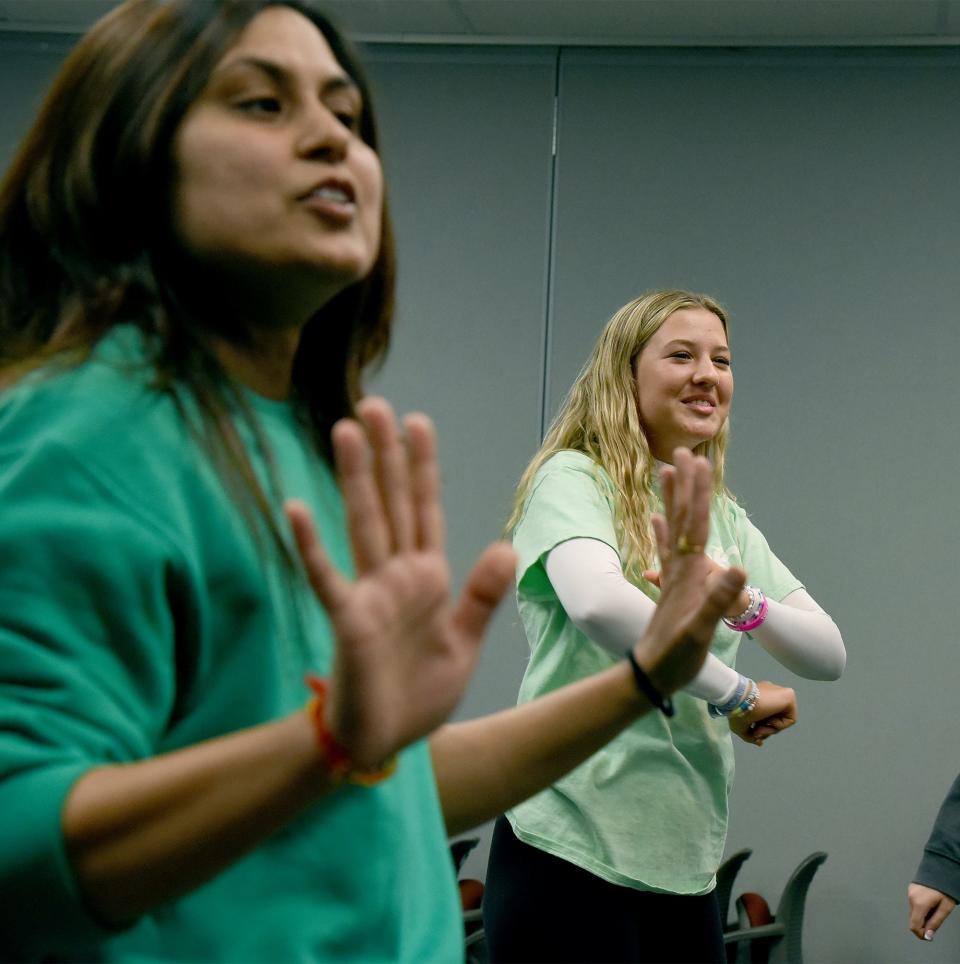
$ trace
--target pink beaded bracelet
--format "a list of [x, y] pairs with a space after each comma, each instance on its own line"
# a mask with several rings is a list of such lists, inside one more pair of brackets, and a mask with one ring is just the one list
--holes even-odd
[[749, 632], [759, 627], [766, 619], [768, 612], [768, 602], [765, 596], [762, 600], [759, 611], [755, 618], [748, 622], [735, 624], [727, 621], [727, 625], [741, 632]]
[[749, 598], [749, 603], [746, 610], [735, 618], [724, 617], [723, 622], [730, 628], [736, 631], [747, 632], [756, 628], [761, 625], [767, 616], [768, 606], [765, 595], [760, 588], [747, 585], [745, 589]]

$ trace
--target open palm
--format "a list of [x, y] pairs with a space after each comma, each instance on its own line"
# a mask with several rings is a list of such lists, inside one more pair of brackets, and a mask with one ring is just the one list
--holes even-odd
[[458, 601], [451, 598], [451, 578], [444, 546], [444, 526], [434, 428], [423, 415], [407, 416], [402, 435], [388, 403], [373, 397], [358, 405], [358, 421], [347, 419], [336, 424], [332, 437], [339, 483], [344, 498], [357, 578], [351, 582], [335, 569], [319, 541], [308, 508], [295, 500], [285, 506], [307, 576], [334, 629], [336, 646], [327, 711], [329, 728], [359, 766], [373, 766], [413, 741], [428, 734], [446, 720], [459, 701], [475, 667], [488, 620], [513, 579], [514, 555], [507, 545], [497, 542], [486, 549], [470, 572]]

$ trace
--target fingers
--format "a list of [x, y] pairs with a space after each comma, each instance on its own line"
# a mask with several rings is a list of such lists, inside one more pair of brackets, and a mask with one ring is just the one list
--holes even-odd
[[678, 545], [701, 547], [706, 545], [709, 532], [709, 514], [712, 491], [712, 472], [709, 462], [701, 456], [694, 456], [689, 449], [677, 448], [673, 454], [673, 466], [664, 467], [661, 474], [661, 488], [669, 543], [672, 548]]
[[288, 500], [284, 505], [284, 511], [292, 529], [300, 558], [309, 582], [321, 605], [331, 611], [335, 610], [349, 588], [348, 583], [333, 566], [318, 539], [310, 510], [305, 504], [297, 500]]
[[651, 569], [643, 570], [642, 576], [646, 581], [659, 588], [661, 587], [661, 574], [659, 570]]
[[712, 492], [712, 469], [707, 459], [701, 456], [694, 456], [686, 450], [682, 450], [685, 462], [689, 462], [689, 502], [685, 522], [688, 541], [693, 545], [706, 546], [709, 534], [709, 517]]
[[772, 716], [756, 722], [750, 725], [746, 739], [758, 746], [762, 746], [766, 739], [779, 733], [795, 724], [796, 720], [785, 716]]
[[920, 939], [929, 941], [933, 940], [934, 935], [956, 905], [954, 900], [936, 889], [912, 882], [908, 889], [908, 900], [910, 908], [909, 928]]
[[682, 538], [691, 543], [689, 527], [693, 489], [691, 454], [688, 449], [678, 448], [673, 452], [673, 464], [675, 472], [671, 513], [667, 516], [674, 544], [678, 543]]
[[712, 639], [717, 623], [745, 584], [746, 574], [739, 568], [731, 568], [721, 572], [710, 584], [709, 589], [703, 596], [691, 622], [689, 632], [696, 639]]
[[657, 551], [661, 566], [661, 572], [669, 567], [672, 549], [671, 542], [671, 535], [666, 518], [660, 514], [654, 514], [650, 517], [657, 547]]
[[928, 917], [926, 923], [926, 929], [923, 936], [925, 940], [932, 940], [933, 936], [949, 915], [955, 905], [943, 898], [936, 906], [933, 911]]
[[481, 555], [468, 576], [453, 616], [454, 623], [468, 639], [479, 645], [491, 617], [508, 588], [512, 585], [516, 562], [516, 555], [507, 543], [493, 543]]
[[414, 523], [407, 447], [397, 428], [396, 420], [389, 404], [382, 398], [369, 398], [360, 402], [357, 407], [357, 413], [367, 433], [368, 439], [373, 451], [373, 470], [382, 505], [387, 519], [391, 548], [396, 551], [408, 551], [414, 545]]
[[920, 939], [925, 939], [926, 927], [926, 921], [931, 911], [939, 902], [934, 892], [927, 888], [919, 888], [912, 883], [908, 890], [908, 900], [910, 909], [909, 920], [909, 929]]
[[661, 467], [660, 475], [661, 481], [661, 493], [664, 510], [664, 515], [669, 524], [673, 522], [674, 502], [674, 496], [676, 477], [676, 471], [672, 465], [665, 465]]
[[374, 477], [371, 452], [363, 428], [354, 420], [344, 419], [334, 425], [331, 435], [338, 481], [344, 501], [348, 528], [357, 573], [361, 575], [380, 564], [387, 558], [392, 542], [378, 487]]
[[410, 462], [410, 476], [416, 544], [419, 549], [442, 550], [445, 538], [443, 513], [441, 501], [441, 490], [435, 431], [431, 420], [423, 414], [410, 414], [405, 420]]
[[435, 434], [431, 421], [425, 415], [411, 415], [405, 421], [406, 437], [399, 431], [392, 408], [383, 398], [366, 398], [357, 405], [358, 420], [343, 419], [334, 426], [332, 440], [338, 478], [346, 507], [348, 526], [358, 575], [384, 563], [392, 553], [423, 549], [442, 549], [444, 534]]

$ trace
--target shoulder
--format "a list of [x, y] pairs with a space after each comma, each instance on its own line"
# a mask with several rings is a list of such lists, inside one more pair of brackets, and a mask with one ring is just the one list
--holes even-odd
[[739, 528], [749, 524], [751, 525], [747, 512], [732, 496], [726, 493], [723, 493], [715, 497], [715, 503], [716, 510], [721, 516], [731, 524]]
[[36, 372], [0, 396], [0, 486], [8, 494], [31, 478], [54, 495], [57, 490], [65, 495], [84, 478], [89, 497], [99, 494], [108, 502], [121, 502], [163, 514], [161, 506], [185, 488], [181, 483], [188, 474], [197, 482], [198, 450], [171, 396], [154, 388], [152, 371], [109, 338], [109, 343], [86, 360], [71, 366], [52, 366]]
[[136, 436], [144, 443], [162, 441], [164, 432], [158, 437], [144, 434], [144, 429], [159, 430], [164, 424], [176, 422], [175, 405], [168, 396], [152, 387], [153, 372], [138, 344], [136, 332], [118, 331], [107, 336], [87, 359], [75, 364], [55, 361], [32, 373], [0, 397], [0, 447], [7, 452], [18, 443], [60, 442], [67, 449], [104, 458], [128, 436]]
[[564, 449], [557, 452], [544, 462], [536, 474], [533, 484], [535, 488], [546, 479], [556, 482], [568, 479], [573, 484], [582, 484], [585, 480], [595, 484], [607, 480], [607, 475], [599, 464], [586, 454], [575, 450]]
[[535, 506], [540, 506], [543, 510], [550, 511], [558, 504], [581, 504], [585, 502], [604, 506], [607, 511], [613, 511], [614, 501], [614, 490], [606, 473], [598, 463], [584, 453], [572, 450], [561, 450], [546, 460], [535, 475], [525, 505], [525, 516]]
[[556, 452], [544, 461], [537, 474], [538, 478], [550, 473], [565, 472], [593, 472], [598, 465], [589, 456], [582, 452], [570, 449], [563, 449]]

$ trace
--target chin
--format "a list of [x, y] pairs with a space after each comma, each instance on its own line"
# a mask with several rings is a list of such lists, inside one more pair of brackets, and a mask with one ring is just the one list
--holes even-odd
[[312, 284], [329, 293], [330, 289], [341, 290], [363, 280], [371, 271], [373, 263], [364, 258], [332, 258], [327, 256], [310, 259], [301, 265]]

